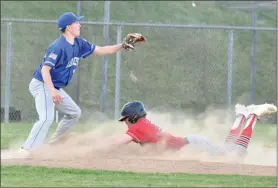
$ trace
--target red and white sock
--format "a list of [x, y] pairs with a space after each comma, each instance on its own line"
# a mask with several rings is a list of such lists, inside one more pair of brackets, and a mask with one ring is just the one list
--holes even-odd
[[244, 115], [241, 115], [237, 117], [231, 129], [230, 130], [229, 134], [226, 138], [225, 140], [225, 144], [227, 144], [234, 143], [240, 134], [242, 127], [243, 126], [246, 119]]
[[248, 148], [249, 143], [252, 136], [253, 131], [257, 121], [257, 116], [253, 114], [251, 114], [247, 120], [247, 121], [243, 130], [240, 136], [235, 142], [235, 144], [239, 145], [245, 148]]

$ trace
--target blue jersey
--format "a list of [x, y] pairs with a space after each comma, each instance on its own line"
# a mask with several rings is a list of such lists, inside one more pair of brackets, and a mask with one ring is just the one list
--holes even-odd
[[51, 76], [53, 84], [56, 89], [65, 88], [70, 82], [79, 63], [79, 59], [81, 58], [85, 59], [86, 58], [93, 53], [95, 49], [95, 45], [90, 43], [82, 38], [76, 38], [73, 45], [69, 43], [63, 35], [62, 35], [51, 44], [49, 46], [43, 60], [40, 64], [36, 71], [34, 72], [33, 77], [43, 82], [41, 71], [43, 65], [47, 65], [53, 68], [50, 71]]

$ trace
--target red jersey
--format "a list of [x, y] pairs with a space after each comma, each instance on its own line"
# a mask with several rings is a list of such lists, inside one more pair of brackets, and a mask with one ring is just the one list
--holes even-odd
[[170, 134], [165, 132], [159, 127], [148, 120], [144, 118], [137, 120], [137, 123], [130, 125], [126, 133], [132, 137], [134, 141], [140, 144], [144, 144], [149, 143], [149, 144], [154, 143], [158, 143], [163, 141], [165, 142], [167, 147], [169, 147], [173, 149], [178, 149], [184, 146], [185, 144], [185, 139], [181, 137], [176, 137]]

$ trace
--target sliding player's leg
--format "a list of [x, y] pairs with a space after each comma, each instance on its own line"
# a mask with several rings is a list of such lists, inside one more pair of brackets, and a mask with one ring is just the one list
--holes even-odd
[[240, 135], [241, 131], [243, 126], [246, 121], [246, 119], [248, 115], [247, 107], [243, 106], [245, 105], [238, 104], [235, 106], [236, 118], [233, 124], [233, 125], [230, 130], [228, 136], [227, 136], [225, 141], [225, 145], [228, 145], [233, 144]]
[[[224, 146], [217, 145], [208, 139], [202, 136], [196, 135], [191, 135], [186, 137], [188, 141], [191, 146], [201, 152], [205, 152], [211, 155], [216, 156], [223, 156], [229, 154], [227, 153], [236, 152], [241, 155], [246, 154], [249, 142], [252, 136], [253, 131], [258, 118], [267, 115], [277, 112], [277, 107], [271, 104], [264, 104], [262, 105], [251, 105], [247, 107], [240, 105], [236, 105], [236, 113], [237, 117], [230, 131], [229, 135], [226, 140]], [[243, 126], [243, 131], [242, 129]]]
[[263, 104], [261, 105], [253, 105], [247, 106], [248, 111], [250, 115], [248, 117], [245, 125], [241, 134], [234, 143], [236, 151], [240, 156], [243, 156], [247, 154], [247, 150], [248, 146], [253, 134], [253, 131], [257, 122], [257, 120], [264, 116], [272, 114], [277, 112], [277, 108], [275, 105], [271, 104]]
[[225, 141], [225, 146], [221, 145], [217, 145], [211, 141], [206, 138], [199, 136], [192, 135], [187, 137], [190, 144], [195, 146], [193, 147], [195, 148], [202, 152], [206, 152], [210, 154], [211, 155], [222, 155], [220, 156], [226, 155], [229, 151], [233, 149], [234, 144], [233, 144], [237, 138], [240, 134], [242, 127], [243, 126], [247, 116], [248, 116], [247, 108], [243, 105], [237, 104], [235, 107], [236, 115], [236, 119]]
[[212, 141], [205, 137], [198, 135], [190, 135], [186, 137], [186, 138], [188, 142], [189, 146], [198, 152], [209, 154], [211, 156], [222, 156], [226, 155], [227, 152], [225, 147], [222, 146], [224, 145], [218, 145], [216, 144]]

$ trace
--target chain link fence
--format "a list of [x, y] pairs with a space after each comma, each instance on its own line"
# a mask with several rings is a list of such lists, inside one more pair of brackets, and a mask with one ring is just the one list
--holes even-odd
[[[81, 60], [79, 67], [80, 81], [80, 97], [76, 91], [77, 81], [77, 75], [66, 90], [75, 101], [79, 101], [83, 113], [82, 121], [97, 120], [101, 117], [114, 118], [118, 116], [120, 108], [123, 104], [131, 100], [142, 100], [150, 110], [181, 110], [190, 109], [196, 113], [203, 112], [207, 107], [214, 106], [221, 108], [230, 108], [237, 103], [250, 104], [250, 72], [251, 44], [253, 27], [219, 27], [174, 25], [109, 23], [109, 44], [119, 43], [126, 34], [140, 31], [149, 39], [147, 44], [137, 45], [136, 52], [127, 52], [122, 50], [115, 55], [108, 57], [107, 72], [107, 84], [105, 102], [105, 112], [101, 114], [100, 109], [101, 90], [103, 86], [102, 77], [102, 57], [90, 57], [85, 60]], [[5, 120], [5, 113], [8, 121], [34, 122], [37, 117], [34, 101], [29, 92], [28, 87], [34, 71], [41, 61], [48, 46], [60, 33], [56, 32], [56, 21], [5, 20], [1, 24], [1, 48], [1, 121]], [[257, 28], [256, 56], [256, 90], [255, 95], [256, 103], [276, 102], [277, 82], [276, 78], [277, 68], [276, 61], [277, 39], [277, 28]], [[82, 35], [89, 41], [98, 45], [103, 43], [103, 28], [106, 23], [96, 22], [83, 22], [82, 27]], [[9, 83], [6, 66], [11, 65]], [[13, 113], [8, 113], [3, 109], [10, 109]], [[11, 35], [7, 34], [9, 23]], [[11, 53], [6, 55], [7, 49], [11, 49]], [[12, 58], [7, 62], [7, 55]], [[7, 46], [10, 41], [11, 47]]]
[[[237, 103], [250, 104], [250, 98], [251, 80], [250, 76], [251, 46], [252, 30], [235, 30], [208, 28], [197, 28], [145, 27], [124, 27], [123, 33], [128, 33], [134, 31], [139, 30], [146, 34], [150, 40], [148, 45], [137, 49], [137, 53], [132, 54], [126, 53], [122, 53], [122, 62], [126, 61], [128, 66], [123, 66], [121, 76], [121, 104], [130, 100], [139, 99], [145, 102], [150, 108], [154, 107], [162, 110], [163, 108], [177, 110], [191, 109], [197, 113], [202, 112], [209, 106], [217, 106], [221, 108], [231, 107]], [[276, 102], [276, 41], [272, 40], [276, 37], [276, 32], [272, 31], [257, 31], [258, 38], [257, 49], [256, 85], [258, 87], [255, 94], [256, 103], [272, 102]], [[131, 71], [139, 81], [130, 81], [129, 76]]]

